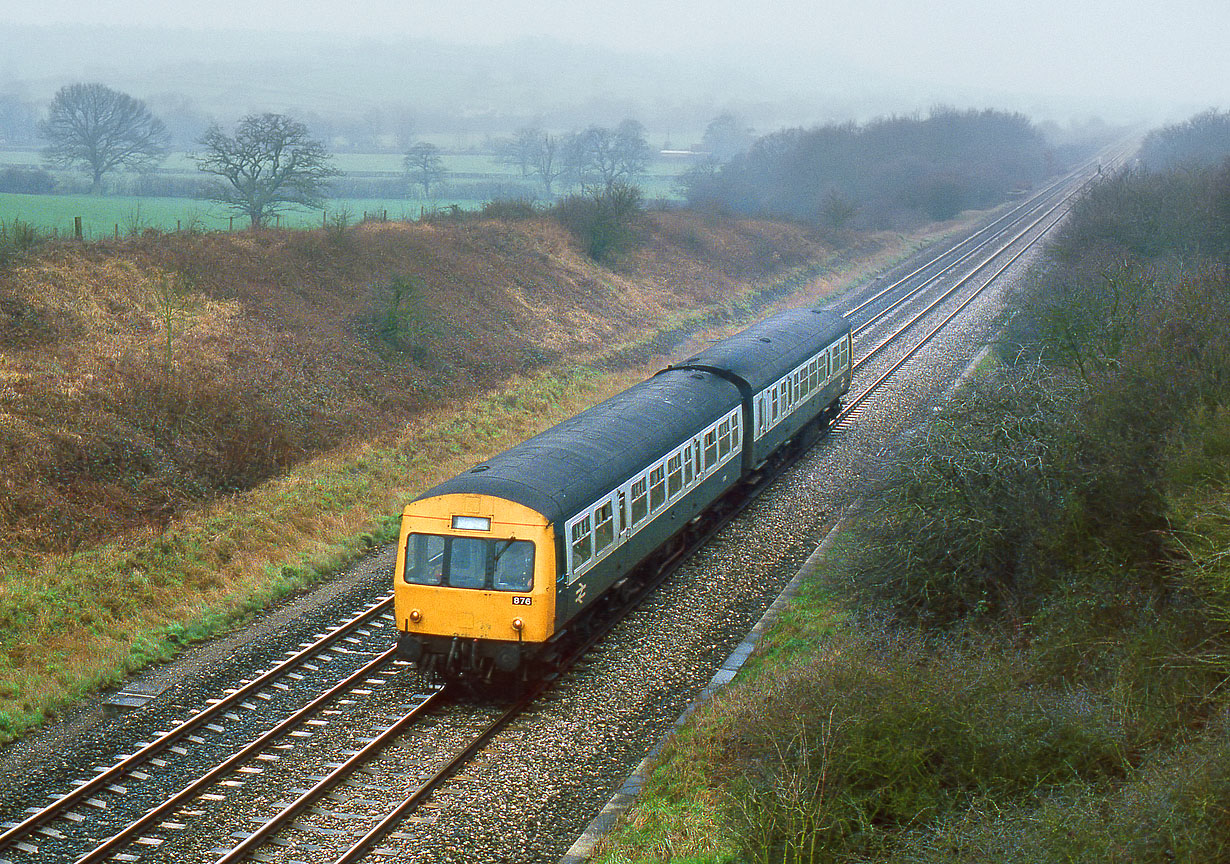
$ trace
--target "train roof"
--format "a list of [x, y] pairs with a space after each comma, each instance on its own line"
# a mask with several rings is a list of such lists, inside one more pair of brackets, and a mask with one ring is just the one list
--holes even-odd
[[491, 495], [520, 503], [558, 524], [680, 444], [741, 403], [736, 385], [710, 372], [682, 369], [668, 370], [570, 418], [528, 440], [425, 492], [416, 500], [450, 494], [474, 494]]
[[753, 393], [761, 391], [850, 331], [850, 326], [842, 316], [823, 309], [806, 308], [787, 310], [772, 316], [708, 348], [699, 354], [669, 368], [676, 369], [693, 368], [710, 369], [734, 376], [746, 382]]

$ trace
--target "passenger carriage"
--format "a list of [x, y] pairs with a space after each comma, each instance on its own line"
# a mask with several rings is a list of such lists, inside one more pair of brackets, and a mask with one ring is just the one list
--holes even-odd
[[850, 327], [838, 316], [819, 310], [792, 310], [770, 318], [428, 491], [405, 507], [394, 584], [400, 654], [436, 676], [454, 677], [518, 671], [583, 617], [589, 607], [649, 557], [677, 547], [685, 527], [760, 468], [787, 442], [826, 423], [850, 384]]

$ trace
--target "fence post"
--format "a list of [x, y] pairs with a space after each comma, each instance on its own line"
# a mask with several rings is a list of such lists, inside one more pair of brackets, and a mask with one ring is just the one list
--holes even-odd
[[114, 228], [114, 235], [116, 240], [118, 240], [119, 236], [118, 223], [115, 223]]
[[77, 240], [83, 240], [83, 233], [82, 216], [74, 216], [74, 233]]
[[228, 231], [233, 231], [233, 221], [234, 217], [231, 215], [228, 219]]
[[181, 231], [181, 220], [177, 218], [177, 233]]

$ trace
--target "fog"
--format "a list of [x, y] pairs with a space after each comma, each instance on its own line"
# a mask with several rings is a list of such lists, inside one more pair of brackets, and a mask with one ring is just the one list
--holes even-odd
[[448, 133], [464, 138], [501, 133], [530, 120], [562, 129], [634, 116], [646, 124], [655, 143], [687, 145], [713, 113], [734, 110], [760, 133], [787, 126], [927, 111], [936, 104], [1007, 109], [1061, 124], [1097, 117], [1113, 123], [1174, 121], [1206, 108], [1230, 105], [1229, 4], [1222, 0], [1177, 3], [966, 0], [924, 4], [902, 0], [738, 2], [734, 0], [624, 0], [599, 4], [585, 0], [467, 0], [463, 3], [377, 0], [348, 4], [318, 0], [216, 0], [208, 4], [161, 0], [71, 0], [56, 5], [0, 0], [0, 91], [42, 105], [62, 84], [95, 79], [144, 99], [161, 112], [182, 112], [186, 129], [204, 118], [228, 119], [253, 110], [300, 111], [322, 122], [366, 116], [375, 124], [412, 123], [419, 133]]

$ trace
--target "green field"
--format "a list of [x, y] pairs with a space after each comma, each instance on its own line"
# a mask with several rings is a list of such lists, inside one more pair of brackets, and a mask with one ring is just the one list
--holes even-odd
[[[23, 221], [49, 233], [72, 237], [75, 217], [81, 217], [85, 239], [129, 235], [149, 229], [166, 230], [222, 230], [247, 228], [247, 220], [218, 204], [199, 199], [105, 194], [98, 196], [79, 194], [36, 195], [0, 193], [0, 222]], [[335, 198], [328, 201], [325, 210], [302, 208], [282, 215], [280, 225], [295, 227], [315, 227], [341, 213], [351, 224], [364, 218], [417, 219], [425, 212], [457, 206], [469, 211], [480, 208], [484, 202], [473, 189], [491, 189], [490, 183], [523, 185], [532, 196], [538, 185], [522, 177], [517, 169], [499, 163], [493, 156], [480, 154], [444, 154], [443, 159], [452, 177], [445, 180], [442, 191], [452, 191], [455, 197]], [[337, 167], [347, 175], [398, 177], [403, 174], [401, 153], [358, 154], [345, 152], [334, 156]], [[677, 198], [676, 179], [689, 165], [685, 161], [655, 160], [638, 181], [647, 200]], [[166, 176], [200, 176], [189, 153], [177, 152], [169, 155], [157, 173]], [[0, 150], [0, 168], [8, 166], [40, 167], [43, 159], [37, 150]]]
[[[238, 215], [231, 221], [229, 209], [209, 201], [163, 197], [64, 195], [29, 195], [0, 193], [0, 222], [21, 221], [58, 236], [73, 236], [75, 217], [82, 217], [84, 239], [135, 235], [147, 229], [171, 230], [239, 230], [247, 227], [247, 219]], [[324, 211], [301, 208], [282, 215], [279, 225], [290, 227], [319, 227], [325, 218], [332, 220], [341, 215], [349, 225], [359, 222], [367, 215], [371, 220], [386, 217], [391, 220], [418, 219], [423, 212], [456, 204], [464, 209], [478, 209], [484, 202], [467, 199], [429, 201], [411, 197], [402, 199], [331, 199]]]

